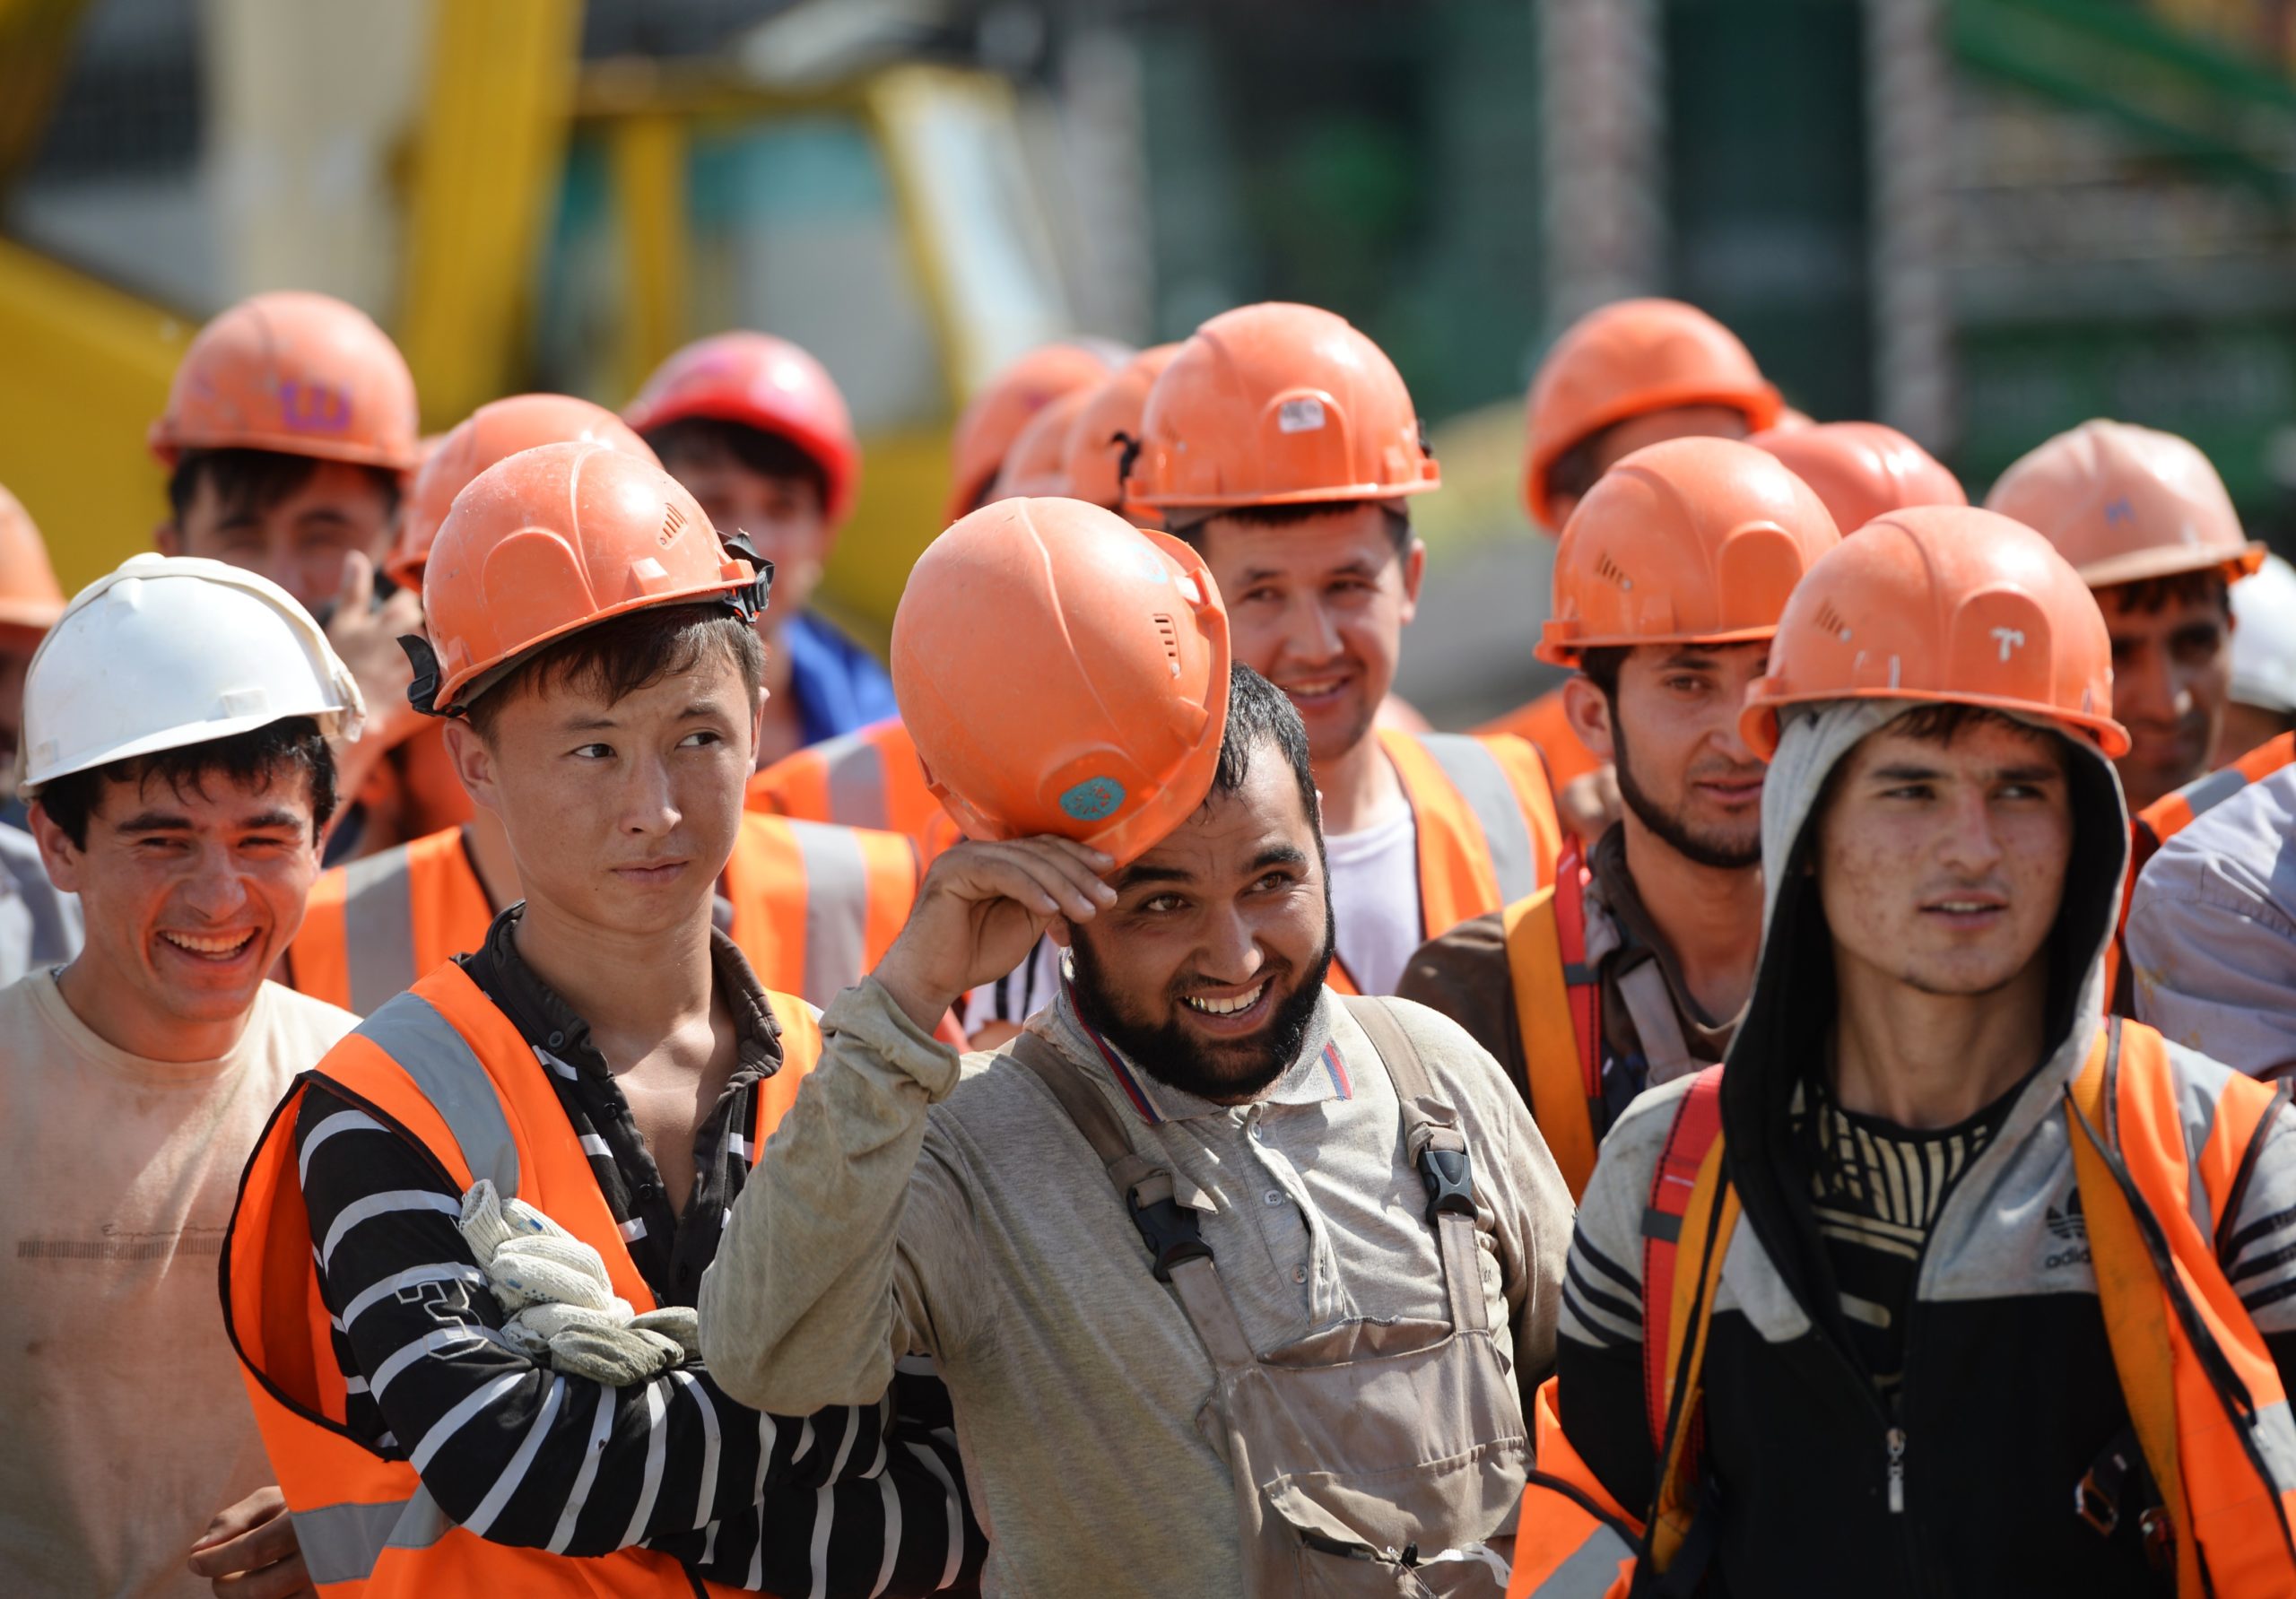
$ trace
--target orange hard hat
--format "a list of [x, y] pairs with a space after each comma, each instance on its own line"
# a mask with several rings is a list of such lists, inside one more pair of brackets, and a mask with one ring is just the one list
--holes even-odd
[[2221, 569], [2231, 579], [2250, 575], [2262, 565], [2266, 546], [2248, 540], [2221, 478], [2201, 450], [2182, 438], [2154, 430], [2099, 418], [2044, 442], [2007, 468], [1987, 497], [1986, 507], [2036, 528], [2051, 541], [2092, 589], [2179, 574]]
[[952, 439], [952, 485], [944, 517], [952, 523], [980, 504], [1020, 432], [1042, 406], [1071, 391], [1094, 387], [1132, 357], [1132, 350], [1109, 341], [1083, 337], [1039, 346], [1009, 363], [973, 396], [956, 422]]
[[631, 455], [595, 443], [552, 443], [513, 455], [484, 469], [455, 500], [425, 566], [423, 597], [428, 639], [402, 640], [417, 666], [410, 700], [429, 715], [458, 716], [520, 658], [546, 643], [613, 616], [648, 607], [722, 597], [731, 612], [752, 621], [764, 606], [771, 567], [759, 569], [738, 543], [729, 554], [692, 496], [664, 470]]
[[275, 291], [251, 296], [215, 317], [196, 336], [174, 375], [164, 413], [149, 429], [148, 443], [163, 464], [172, 469], [186, 449], [247, 448], [410, 472], [421, 460], [414, 381], [399, 350], [375, 323], [355, 307], [320, 293]]
[[1835, 523], [1820, 497], [1775, 457], [1745, 443], [1710, 437], [1689, 437], [1656, 443], [1624, 457], [1591, 487], [1561, 532], [1554, 568], [1552, 613], [1535, 654], [1552, 665], [1577, 665], [1587, 649], [1663, 643], [1724, 644], [1761, 641], [1772, 636], [1789, 594], [1814, 561], [1839, 541]]
[[1066, 441], [1065, 462], [1069, 495], [1114, 510], [1125, 504], [1124, 469], [1138, 448], [1144, 409], [1151, 387], [1183, 346], [1174, 342], [1144, 350], [1087, 395], [1071, 424]]
[[2111, 650], [2104, 620], [2088, 587], [2048, 541], [2020, 523], [1987, 510], [1965, 507], [1921, 507], [1889, 512], [1842, 541], [1813, 565], [1787, 604], [1770, 647], [1768, 673], [1750, 688], [1741, 726], [1748, 744], [1767, 760], [1778, 745], [1779, 708], [1796, 704], [1866, 698], [1967, 704], [2048, 720], [2089, 737], [2113, 759], [2127, 753], [2129, 735], [2112, 717]]
[[815, 462], [824, 476], [825, 517], [833, 526], [844, 522], [859, 485], [860, 449], [846, 402], [824, 366], [794, 343], [761, 333], [737, 330], [699, 340], [673, 353], [650, 377], [623, 414], [631, 428], [648, 434], [677, 421], [699, 417], [733, 422], [787, 439]]
[[1748, 441], [1775, 456], [1817, 493], [1845, 535], [1887, 511], [1923, 505], [1965, 506], [1966, 492], [1952, 474], [1906, 435], [1883, 424], [1866, 421], [1842, 421], [1767, 430]]
[[1776, 425], [1783, 403], [1739, 339], [1713, 317], [1689, 304], [1662, 298], [1616, 301], [1588, 313], [1565, 330], [1539, 365], [1529, 393], [1525, 499], [1531, 517], [1540, 527], [1554, 527], [1547, 477], [1557, 460], [1581, 442], [1617, 422], [1662, 410], [1704, 404], [1732, 405], [1744, 413], [1751, 433]]
[[944, 532], [916, 562], [894, 619], [890, 658], [896, 697], [934, 792], [967, 836], [982, 840], [1058, 833], [1128, 862], [1152, 847], [1199, 807], [1210, 789], [1225, 723], [1231, 657], [1226, 613], [1203, 558], [1178, 539], [1135, 528], [1113, 513], [1074, 500], [1012, 498], [984, 506]]
[[1309, 306], [1269, 301], [1222, 313], [1199, 327], [1154, 381], [1143, 413], [1140, 451], [1126, 491], [1134, 502], [1156, 508], [1213, 508], [1387, 499], [1438, 488], [1441, 481], [1401, 375], [1377, 345], [1337, 315]]
[[25, 508], [4, 487], [0, 487], [0, 626], [45, 631], [61, 617], [66, 604], [39, 531]]
[[1072, 491], [1066, 467], [1067, 440], [1071, 424], [1092, 391], [1079, 387], [1057, 397], [1038, 410], [1013, 442], [988, 491], [988, 499], [1069, 497]]
[[419, 587], [429, 552], [457, 493], [483, 470], [511, 455], [550, 443], [592, 442], [629, 454], [655, 467], [661, 465], [654, 452], [622, 419], [603, 407], [574, 396], [540, 393], [515, 395], [482, 405], [429, 451], [409, 494], [396, 542], [384, 564], [386, 572], [402, 587]]

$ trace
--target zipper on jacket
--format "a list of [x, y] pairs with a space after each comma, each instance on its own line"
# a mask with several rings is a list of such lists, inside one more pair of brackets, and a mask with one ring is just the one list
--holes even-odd
[[1904, 1456], [1906, 1442], [1905, 1430], [1900, 1426], [1892, 1426], [1886, 1430], [1888, 1495], [1888, 1508], [1892, 1515], [1902, 1515], [1904, 1511]]

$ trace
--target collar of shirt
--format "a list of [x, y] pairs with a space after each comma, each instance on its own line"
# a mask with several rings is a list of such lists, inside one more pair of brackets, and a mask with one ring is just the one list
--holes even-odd
[[1672, 951], [1641, 900], [1627, 860], [1623, 823], [1613, 823], [1600, 838], [1587, 857], [1592, 878], [1588, 888], [1586, 960], [1598, 969], [1615, 952], [1620, 961], [1606, 969], [1613, 979], [1623, 975], [1636, 958], [1647, 958], [1657, 963], [1678, 1016], [1690, 1027], [1711, 1034], [1734, 1029], [1736, 1018], [1710, 1018], [1688, 990]]
[[[610, 1075], [604, 1056], [591, 1042], [589, 1024], [523, 960], [514, 934], [524, 909], [523, 900], [497, 917], [479, 951], [457, 958], [467, 976], [509, 1018], [536, 1053], [594, 1074]], [[777, 1072], [781, 1061], [779, 1030], [762, 986], [733, 940], [713, 926], [711, 952], [717, 991], [728, 1002], [740, 1031], [735, 1081]]]
[[[1072, 983], [1073, 968], [1064, 958], [1062, 984], [1055, 1002], [1028, 1024], [1070, 1057], [1086, 1066], [1093, 1081], [1148, 1124], [1227, 1116], [1240, 1108], [1214, 1103], [1160, 1081], [1086, 1023], [1077, 1011]], [[1353, 1098], [1352, 1080], [1333, 1037], [1333, 1010], [1338, 1003], [1327, 988], [1322, 991], [1300, 1050], [1271, 1088], [1253, 1103], [1304, 1105]]]

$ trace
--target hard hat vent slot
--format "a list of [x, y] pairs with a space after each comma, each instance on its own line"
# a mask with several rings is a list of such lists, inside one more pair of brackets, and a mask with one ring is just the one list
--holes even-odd
[[1156, 613], [1152, 620], [1174, 675], [1178, 675], [1179, 669], [1178, 635], [1175, 620], [1170, 614]]
[[1853, 630], [1829, 600], [1822, 605], [1815, 620], [1818, 629], [1824, 633], [1835, 635], [1841, 642], [1849, 643]]
[[1619, 587], [1622, 590], [1631, 592], [1633, 586], [1632, 579], [1608, 552], [1604, 552], [1598, 561], [1596, 569], [1598, 577]]
[[663, 547], [667, 547], [675, 540], [686, 522], [685, 515], [674, 502], [666, 506], [662, 531], [657, 543]]

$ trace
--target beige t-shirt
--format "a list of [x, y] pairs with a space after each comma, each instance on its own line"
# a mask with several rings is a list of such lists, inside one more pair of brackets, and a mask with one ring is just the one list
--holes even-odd
[[12, 1593], [126, 1596], [205, 1595], [182, 1561], [213, 1513], [272, 1479], [220, 1314], [219, 1254], [246, 1160], [290, 1082], [357, 1023], [352, 1014], [266, 981], [238, 1046], [222, 1060], [169, 1064], [125, 1054], [93, 1034], [64, 1002], [50, 969], [39, 969], [0, 992], [0, 1234], [7, 1271], [0, 1312], [0, 1587]]

